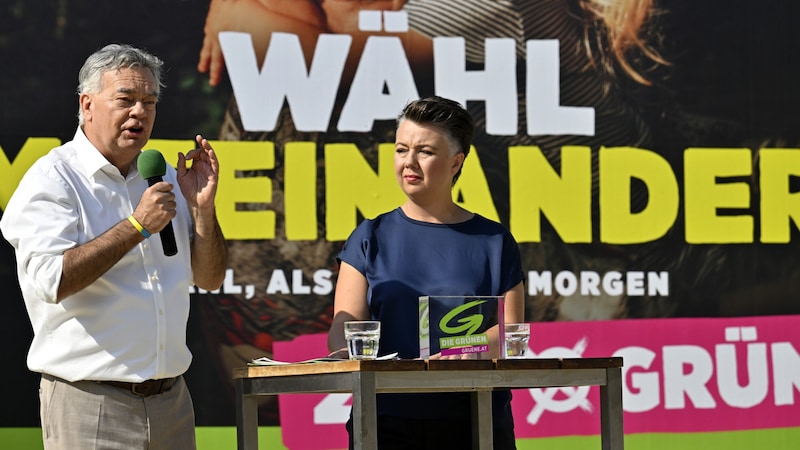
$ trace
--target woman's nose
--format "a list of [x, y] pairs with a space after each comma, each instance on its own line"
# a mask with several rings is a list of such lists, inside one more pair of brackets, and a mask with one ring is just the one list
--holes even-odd
[[405, 167], [416, 167], [417, 165], [417, 153], [413, 151], [409, 151], [406, 155], [404, 162]]

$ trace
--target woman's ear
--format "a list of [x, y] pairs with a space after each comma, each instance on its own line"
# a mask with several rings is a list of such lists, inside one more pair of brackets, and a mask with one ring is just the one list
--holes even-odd
[[462, 168], [464, 160], [465, 160], [465, 154], [462, 152], [458, 152], [454, 157], [453, 164], [451, 169], [452, 175], [455, 175]]

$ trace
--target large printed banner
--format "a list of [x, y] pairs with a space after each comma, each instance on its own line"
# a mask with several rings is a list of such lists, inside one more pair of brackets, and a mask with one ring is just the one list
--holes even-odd
[[[474, 144], [452, 196], [463, 207], [507, 226], [519, 243], [526, 279], [526, 320], [534, 323], [533, 353], [538, 356], [625, 356], [626, 432], [686, 432], [797, 426], [797, 332], [800, 315], [800, 127], [800, 43], [795, 32], [798, 2], [731, 0], [721, 6], [712, 2], [676, 1], [351, 0], [143, 0], [120, 21], [119, 5], [76, 0], [51, 10], [34, 10], [19, 0], [0, 16], [0, 54], [7, 66], [0, 83], [8, 107], [0, 111], [0, 211], [35, 158], [73, 137], [76, 125], [75, 79], [85, 57], [108, 42], [129, 42], [163, 57], [168, 69], [154, 133], [147, 147], [161, 150], [173, 164], [198, 132], [211, 139], [222, 163], [216, 209], [231, 253], [224, 286], [216, 293], [192, 289], [194, 301], [187, 336], [194, 359], [187, 376], [200, 426], [233, 425], [235, 414], [231, 370], [263, 355], [283, 359], [290, 353], [321, 356], [332, 313], [338, 250], [359, 221], [393, 209], [404, 201], [393, 171], [395, 117], [409, 100], [434, 94], [462, 102], [477, 120]], [[24, 369], [30, 330], [16, 283], [14, 254], [6, 242], [0, 242], [0, 283], [6, 286], [0, 334], [8, 353], [0, 382], [18, 387], [0, 417], [0, 426], [38, 426], [37, 377]], [[596, 433], [596, 393], [591, 389], [519, 391], [513, 404], [520, 438]], [[261, 425], [281, 425], [287, 442], [311, 437], [305, 426], [341, 437], [347, 397], [333, 396], [323, 399], [265, 399], [259, 410]]]
[[[797, 331], [798, 316], [711, 319], [664, 319], [552, 323], [532, 323], [531, 358], [568, 358], [618, 356], [624, 357], [623, 390], [624, 427], [626, 433], [665, 433], [723, 431], [800, 426], [800, 335]], [[600, 433], [599, 388], [586, 386], [514, 390], [512, 406], [517, 438], [525, 438], [576, 435], [596, 435]], [[347, 436], [343, 428], [351, 409], [351, 394], [280, 395], [281, 420], [284, 444], [290, 449], [347, 448]], [[292, 341], [276, 343], [275, 354], [278, 360], [295, 361], [312, 358], [325, 353], [325, 334], [301, 336]]]

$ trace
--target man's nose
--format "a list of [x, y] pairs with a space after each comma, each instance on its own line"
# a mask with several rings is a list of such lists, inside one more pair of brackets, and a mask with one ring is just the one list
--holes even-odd
[[137, 101], [131, 106], [130, 111], [130, 116], [133, 117], [141, 117], [146, 114], [146, 109], [143, 101]]

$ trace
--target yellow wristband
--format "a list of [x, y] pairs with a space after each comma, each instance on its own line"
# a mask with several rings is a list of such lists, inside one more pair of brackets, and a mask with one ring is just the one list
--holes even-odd
[[128, 220], [140, 234], [146, 238], [148, 238], [152, 235], [136, 220], [136, 218], [132, 215], [128, 217]]

